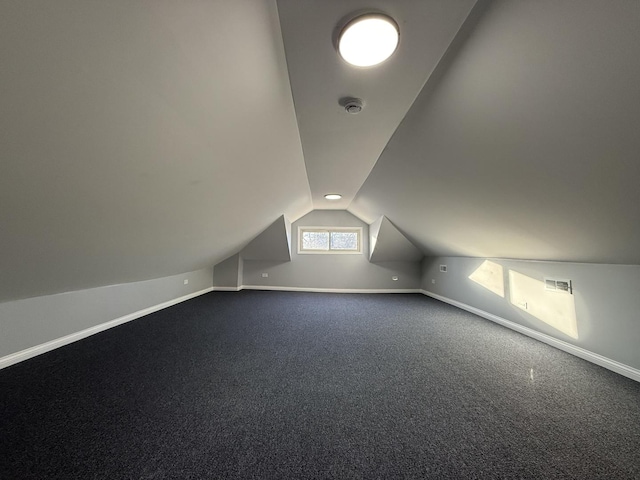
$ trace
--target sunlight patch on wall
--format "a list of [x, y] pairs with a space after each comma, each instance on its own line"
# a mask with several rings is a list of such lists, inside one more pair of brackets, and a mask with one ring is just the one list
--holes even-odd
[[468, 278], [473, 281], [492, 292], [504, 298], [504, 284], [503, 267], [497, 263], [487, 260], [485, 260]]
[[509, 269], [509, 284], [510, 302], [515, 306], [561, 332], [575, 339], [578, 339], [577, 322], [574, 296], [565, 292], [557, 292], [545, 290], [545, 283]]
[[370, 235], [370, 256], [371, 258], [371, 254], [375, 251], [375, 247], [377, 242], [377, 235]]

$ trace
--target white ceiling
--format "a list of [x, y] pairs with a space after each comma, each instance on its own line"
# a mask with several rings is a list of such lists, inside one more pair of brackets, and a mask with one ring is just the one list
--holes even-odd
[[0, 3], [0, 106], [0, 143], [2, 150], [0, 186], [0, 301], [164, 276], [211, 266], [233, 253], [284, 213], [293, 218], [306, 214], [312, 207], [290, 88], [275, 1], [143, 1], [33, 0]]
[[[306, 166], [315, 209], [346, 209], [366, 179], [388, 141], [447, 48], [476, 0], [373, 1], [353, 0], [346, 2], [332, 2], [313, 0], [277, 0], [291, 84]], [[358, 68], [348, 64], [338, 55], [335, 41], [341, 27], [356, 15], [368, 11], [384, 12], [394, 18], [400, 29], [400, 42], [396, 53], [386, 62], [376, 67]], [[363, 98], [365, 109], [358, 115], [347, 114], [339, 101], [345, 97]], [[323, 196], [329, 193], [339, 193], [344, 197], [339, 201], [327, 201]]]
[[[210, 266], [235, 253], [284, 213], [293, 221], [314, 208], [345, 208], [370, 222], [384, 214], [428, 254], [640, 264], [640, 160], [640, 9], [636, 1], [618, 0], [473, 1], [469, 0], [340, 2], [322, 0], [148, 1], [32, 0], [0, 2], [0, 149], [0, 301], [164, 276]], [[379, 68], [351, 69], [338, 58], [333, 41], [339, 26], [366, 7], [391, 14], [400, 23], [401, 41], [397, 54]], [[367, 105], [359, 116], [347, 116], [337, 102], [346, 95], [363, 97]], [[321, 195], [337, 191], [346, 197], [331, 205]]]
[[490, 3], [464, 33], [459, 45], [451, 50], [408, 113], [349, 209], [369, 222], [384, 214], [429, 254], [607, 263], [640, 264], [640, 3], [621, 1], [540, 1], [532, 2], [507, 1]]

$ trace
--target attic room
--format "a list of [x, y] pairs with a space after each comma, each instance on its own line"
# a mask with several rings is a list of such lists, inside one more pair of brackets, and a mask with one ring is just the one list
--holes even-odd
[[[640, 4], [632, 0], [389, 0], [333, 2], [317, 0], [55, 0], [7, 0], [0, 3], [0, 86], [2, 90], [0, 211], [0, 478], [608, 478], [640, 478], [640, 188]], [[357, 38], [367, 25], [375, 27], [369, 37]]]

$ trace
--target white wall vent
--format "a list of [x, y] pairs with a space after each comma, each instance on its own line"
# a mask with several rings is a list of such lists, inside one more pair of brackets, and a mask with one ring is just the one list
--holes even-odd
[[572, 284], [571, 280], [563, 279], [554, 279], [545, 277], [544, 280], [545, 286], [545, 290], [550, 291], [572, 294]]

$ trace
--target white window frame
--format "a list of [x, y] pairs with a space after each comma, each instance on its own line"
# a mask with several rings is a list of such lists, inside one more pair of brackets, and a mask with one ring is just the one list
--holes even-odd
[[[338, 254], [362, 254], [363, 248], [363, 231], [362, 227], [338, 227], [316, 226], [298, 226], [298, 254], [319, 254], [324, 255], [331, 254], [329, 255]], [[302, 240], [303, 236], [302, 232], [325, 232], [329, 233], [329, 238], [332, 232], [346, 232], [357, 233], [358, 237], [358, 245], [357, 250], [332, 250], [330, 247], [330, 238], [329, 241], [329, 248], [326, 250], [317, 250], [303, 249]]]

